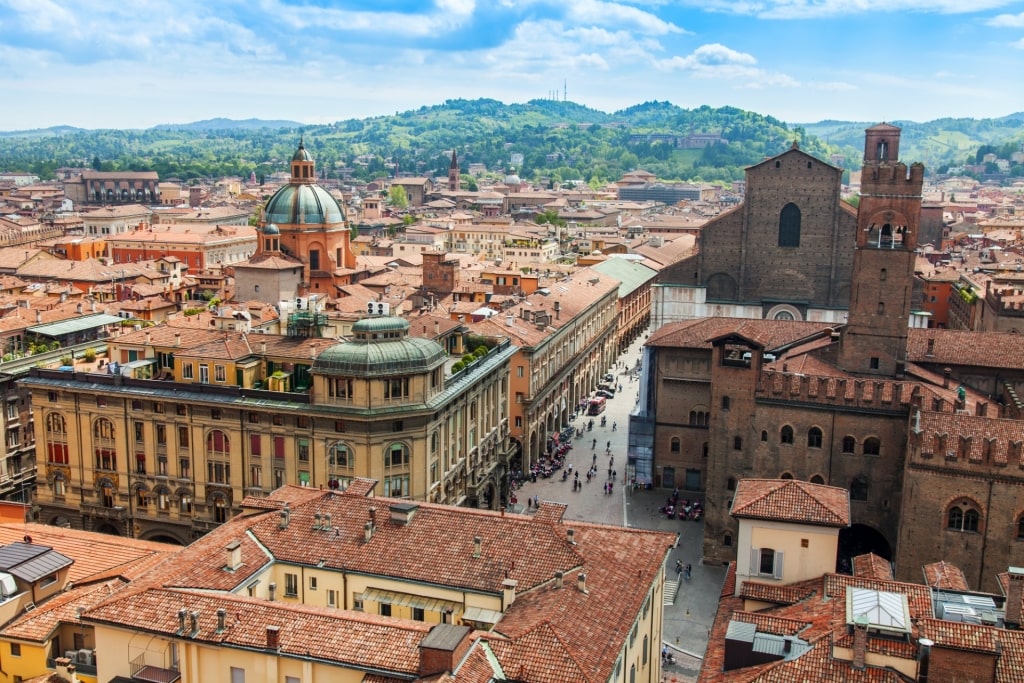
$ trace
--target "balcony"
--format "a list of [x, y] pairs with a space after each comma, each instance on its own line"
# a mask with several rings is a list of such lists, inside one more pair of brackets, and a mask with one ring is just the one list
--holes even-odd
[[100, 504], [88, 503], [83, 502], [80, 507], [82, 514], [93, 517], [123, 521], [127, 520], [128, 516], [127, 508], [123, 506], [119, 506], [107, 507]]
[[[160, 659], [153, 656], [153, 653], [143, 653], [130, 661], [130, 676], [133, 681], [140, 681], [148, 683], [173, 683], [181, 679], [181, 673], [175, 665], [166, 666], [159, 666], [148, 662], [150, 658]], [[151, 655], [148, 659], [147, 654]]]

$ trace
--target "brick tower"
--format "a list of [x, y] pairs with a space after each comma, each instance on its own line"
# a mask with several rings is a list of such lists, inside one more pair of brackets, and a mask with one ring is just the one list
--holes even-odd
[[898, 161], [900, 131], [898, 127], [883, 123], [866, 130], [865, 147], [848, 323], [843, 331], [839, 347], [839, 366], [850, 373], [894, 377], [903, 376], [913, 283], [913, 274], [922, 200], [923, 164], [915, 163], [909, 167]]
[[457, 158], [457, 152], [453, 149], [448, 175], [448, 191], [456, 192], [460, 190], [460, 170]]

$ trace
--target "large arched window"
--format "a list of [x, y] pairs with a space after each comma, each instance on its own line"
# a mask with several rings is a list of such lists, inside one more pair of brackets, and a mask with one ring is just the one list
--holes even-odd
[[679, 453], [681, 450], [681, 441], [679, 437], [672, 437], [670, 440], [670, 452], [675, 453]]
[[327, 457], [328, 467], [331, 469], [344, 469], [349, 470], [354, 468], [354, 457], [350, 448], [344, 442], [336, 442], [329, 447]]
[[842, 440], [841, 452], [845, 454], [851, 454], [855, 453], [856, 439], [852, 436], [847, 435]]
[[874, 437], [870, 437], [864, 440], [863, 451], [865, 455], [880, 455], [880, 447], [881, 443], [879, 438]]
[[385, 450], [384, 459], [385, 475], [383, 479], [383, 495], [390, 497], [405, 497], [410, 495], [409, 467], [410, 459], [410, 453], [407, 445], [400, 442], [394, 442]]
[[48, 462], [59, 464], [68, 464], [68, 445], [65, 419], [61, 414], [53, 412], [46, 416], [46, 453]]
[[213, 430], [208, 433], [206, 440], [206, 452], [208, 472], [208, 482], [220, 484], [230, 484], [230, 463], [229, 459], [230, 449], [230, 440], [226, 433], [220, 430]]
[[801, 215], [800, 209], [794, 203], [787, 203], [780, 213], [778, 247], [800, 247]]
[[980, 511], [969, 501], [965, 500], [961, 500], [950, 507], [946, 514], [946, 526], [948, 530], [967, 532], [978, 532], [980, 524]]
[[212, 430], [207, 436], [207, 442], [206, 447], [208, 456], [212, 456], [223, 457], [227, 456], [230, 450], [230, 444], [228, 435], [220, 430]]
[[868, 499], [868, 482], [866, 477], [862, 476], [858, 476], [851, 482], [850, 489], [850, 500], [865, 501]]
[[780, 442], [783, 444], [794, 444], [794, 431], [792, 427], [788, 425], [786, 425], [781, 428], [780, 433]]
[[823, 434], [821, 429], [817, 427], [813, 427], [808, 431], [807, 442], [808, 447], [813, 448], [822, 448]]

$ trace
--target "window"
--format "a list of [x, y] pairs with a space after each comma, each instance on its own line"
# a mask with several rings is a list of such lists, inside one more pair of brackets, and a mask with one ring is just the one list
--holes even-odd
[[863, 451], [865, 455], [874, 455], [876, 456], [880, 454], [880, 440], [875, 437], [870, 437], [864, 440]]
[[810, 481], [813, 484], [823, 484], [825, 483], [824, 478], [819, 475], [813, 475]]
[[176, 404], [176, 414], [180, 416], [187, 416], [187, 406], [184, 404]]
[[808, 431], [807, 442], [807, 446], [810, 448], [822, 448], [823, 434], [821, 428], [813, 427]]
[[736, 479], [730, 476], [727, 480], [727, 491], [734, 491], [736, 487]]
[[868, 499], [868, 487], [869, 485], [866, 477], [862, 476], [859, 476], [851, 482], [850, 489], [850, 500], [865, 501]]
[[412, 607], [412, 619], [418, 621], [425, 621], [425, 616], [424, 609], [419, 607]]
[[845, 454], [853, 454], [855, 451], [856, 439], [852, 436], [847, 435], [842, 439], [841, 452]]
[[248, 422], [251, 424], [259, 424], [261, 417], [259, 413], [255, 412], [248, 412]]
[[761, 439], [759, 439], [763, 442], [767, 442], [768, 440], [768, 433], [766, 430], [762, 430], [761, 435]]
[[410, 381], [408, 377], [402, 378], [392, 378], [384, 381], [384, 396], [385, 400], [400, 399], [408, 398], [410, 394]]
[[792, 427], [788, 425], [786, 425], [781, 428], [780, 433], [780, 442], [783, 444], [794, 444], [794, 431]]
[[405, 475], [389, 476], [384, 477], [384, 496], [389, 497], [404, 497], [409, 495], [409, 474], [403, 474]]
[[679, 437], [672, 437], [670, 441], [670, 452], [675, 453], [679, 453], [681, 450], [681, 442]]
[[332, 468], [347, 469], [352, 469], [354, 466], [354, 459], [348, 446], [341, 442], [336, 442], [329, 447], [328, 452], [328, 466]]
[[735, 436], [733, 442], [733, 449], [738, 451], [742, 449], [742, 437], [738, 436]]
[[296, 416], [296, 427], [305, 429], [309, 427], [309, 417], [304, 415]]
[[1017, 526], [1017, 540], [1024, 540], [1024, 514], [1018, 519]]
[[642, 659], [642, 664], [645, 665], [647, 664], [649, 653], [648, 655], [649, 645], [649, 636], [645, 634], [643, 642]]
[[403, 467], [409, 464], [409, 455], [407, 447], [403, 444], [394, 442], [385, 454], [385, 468]]
[[783, 552], [768, 548], [753, 548], [751, 551], [751, 569], [750, 574], [756, 576], [769, 576], [776, 579], [781, 579], [783, 575]]
[[190, 447], [189, 428], [181, 424], [178, 428], [178, 444], [180, 449], [187, 451]]
[[709, 415], [708, 412], [704, 411], [695, 410], [690, 412], [689, 417], [689, 424], [695, 426], [708, 426]]
[[69, 450], [67, 441], [66, 422], [62, 415], [55, 413], [49, 413], [46, 418], [46, 438], [47, 458], [48, 462], [60, 464], [68, 464]]
[[132, 411], [141, 411], [143, 408], [142, 401], [134, 398], [131, 402], [131, 407]]
[[209, 372], [209, 364], [199, 364], [199, 382], [204, 384], [209, 383], [210, 379]]
[[870, 369], [879, 369], [880, 362], [878, 357], [871, 357], [869, 363]]
[[337, 592], [334, 590], [327, 590], [327, 602], [328, 606], [333, 607], [337, 607]]
[[518, 365], [517, 368], [517, 377], [521, 377], [520, 378], [524, 377], [524, 366], [522, 365]]
[[379, 614], [382, 616], [386, 616], [390, 617], [392, 614], [392, 608], [391, 604], [387, 603], [379, 603]]
[[104, 396], [96, 396], [96, 403], [97, 407], [107, 407], [107, 398]]
[[183, 514], [191, 514], [192, 510], [192, 499], [190, 495], [185, 494], [180, 496], [179, 501], [179, 512]]
[[313, 591], [317, 590], [317, 578], [316, 576], [312, 576], [310, 577], [309, 578], [309, 588], [312, 592]]
[[134, 434], [134, 441], [137, 443], [144, 443], [144, 426], [142, 422], [133, 422]]
[[245, 683], [245, 670], [240, 668], [234, 667], [230, 667], [230, 683]]
[[20, 643], [11, 643], [10, 646], [11, 656], [21, 657], [21, 647]]
[[262, 454], [262, 435], [255, 433], [250, 433], [250, 454], [254, 457], [260, 457]]
[[182, 367], [183, 373], [183, 379], [190, 380], [194, 379], [194, 367], [192, 363], [183, 363]]
[[980, 514], [968, 501], [963, 501], [958, 504], [951, 507], [947, 514], [947, 528], [950, 530], [968, 532], [979, 532]]
[[297, 440], [297, 454], [299, 462], [308, 462], [310, 454], [309, 439], [302, 438]]
[[794, 478], [792, 474], [788, 472], [784, 472], [780, 475], [780, 479], [787, 480], [791, 480]]
[[801, 213], [798, 207], [792, 203], [788, 203], [783, 208], [780, 214], [779, 224], [778, 247], [800, 247], [801, 218]]
[[211, 408], [211, 419], [218, 420], [222, 419], [222, 413], [221, 409], [217, 408]]
[[336, 420], [334, 426], [335, 431], [341, 433], [346, 432], [346, 424], [344, 420]]
[[730, 410], [730, 396], [723, 396], [721, 399], [721, 406], [722, 410]]

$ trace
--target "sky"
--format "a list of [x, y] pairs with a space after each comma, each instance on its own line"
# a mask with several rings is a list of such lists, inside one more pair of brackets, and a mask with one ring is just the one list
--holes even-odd
[[456, 98], [492, 98], [508, 103], [558, 97], [609, 113], [650, 100], [667, 101], [684, 108], [734, 106], [795, 123], [834, 119], [862, 121], [925, 121], [943, 117], [998, 117], [1024, 110], [1024, 0], [347, 0], [176, 0], [0, 0], [0, 131], [67, 125], [91, 128], [145, 128], [162, 123], [184, 123], [216, 117], [282, 119], [314, 124], [395, 113]]

